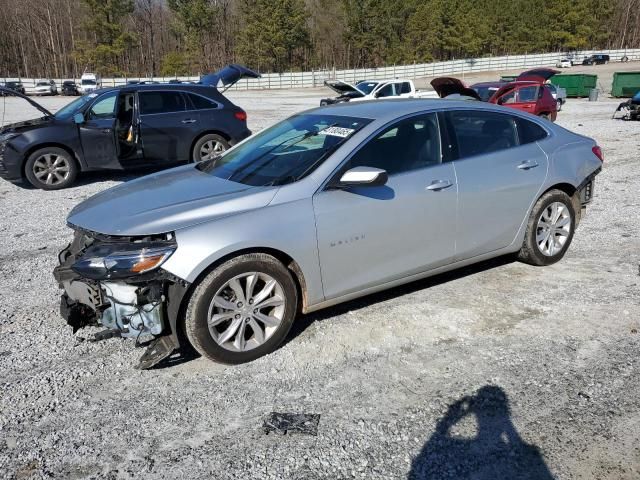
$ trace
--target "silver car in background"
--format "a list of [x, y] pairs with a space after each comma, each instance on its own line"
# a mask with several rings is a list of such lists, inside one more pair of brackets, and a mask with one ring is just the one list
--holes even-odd
[[63, 290], [61, 312], [74, 329], [99, 324], [107, 328], [103, 336], [123, 336], [151, 342], [139, 365], [148, 368], [177, 350], [190, 346], [211, 360], [231, 364], [250, 361], [275, 350], [287, 336], [296, 316], [408, 282], [498, 256], [516, 253], [522, 261], [535, 265], [550, 265], [564, 257], [585, 207], [593, 196], [594, 178], [602, 168], [602, 152], [594, 141], [547, 121], [514, 110], [479, 102], [431, 100], [399, 100], [349, 103], [315, 109], [294, 116], [247, 139], [219, 157], [147, 176], [100, 193], [75, 207], [67, 219], [75, 234], [73, 241], [61, 254], [54, 274]]

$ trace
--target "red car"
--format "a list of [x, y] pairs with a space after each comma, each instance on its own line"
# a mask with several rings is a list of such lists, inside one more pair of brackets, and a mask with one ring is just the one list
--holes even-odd
[[459, 79], [450, 77], [440, 77], [433, 80], [431, 84], [440, 97], [459, 98], [482, 100], [523, 111], [555, 121], [557, 114], [557, 103], [545, 82], [559, 71], [546, 68], [540, 68], [527, 71], [522, 73], [512, 82], [479, 83], [468, 87]]

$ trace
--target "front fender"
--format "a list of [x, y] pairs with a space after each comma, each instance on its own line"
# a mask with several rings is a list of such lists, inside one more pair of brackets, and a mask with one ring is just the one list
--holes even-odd
[[312, 305], [324, 299], [320, 272], [315, 223], [311, 199], [307, 198], [291, 202], [265, 207], [175, 231], [178, 248], [162, 267], [166, 270], [189, 283], [195, 282], [202, 273], [219, 260], [240, 251], [255, 249], [272, 249], [284, 253], [295, 261], [301, 270], [306, 286], [306, 294], [307, 305]]

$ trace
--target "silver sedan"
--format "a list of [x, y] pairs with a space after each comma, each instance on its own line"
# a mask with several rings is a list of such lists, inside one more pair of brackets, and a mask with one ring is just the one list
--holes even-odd
[[97, 324], [107, 327], [102, 336], [124, 336], [152, 342], [139, 365], [143, 369], [190, 345], [211, 360], [232, 364], [250, 361], [275, 350], [285, 338], [297, 316], [381, 290], [508, 253], [531, 265], [550, 265], [564, 257], [587, 204], [593, 198], [594, 178], [602, 168], [602, 152], [595, 142], [542, 119], [498, 106], [471, 102], [435, 100], [398, 100], [340, 104], [300, 113], [253, 136], [219, 156], [198, 163], [150, 175], [107, 190], [76, 206], [67, 220], [76, 233], [73, 242], [62, 253], [54, 275], [64, 291], [61, 312], [74, 329]]

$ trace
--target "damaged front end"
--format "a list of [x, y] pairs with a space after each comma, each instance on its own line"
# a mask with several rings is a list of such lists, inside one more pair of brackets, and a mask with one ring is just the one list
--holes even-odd
[[61, 300], [61, 313], [74, 332], [87, 326], [102, 326], [107, 329], [94, 336], [94, 341], [118, 336], [136, 339], [136, 343], [148, 343], [149, 347], [141, 359], [138, 368], [149, 368], [170, 355], [179, 346], [176, 325], [179, 307], [189, 284], [160, 268], [177, 247], [173, 234], [168, 234], [138, 237], [107, 236], [76, 228], [74, 238], [70, 245], [59, 254], [59, 265], [53, 270], [54, 277], [64, 291]]

